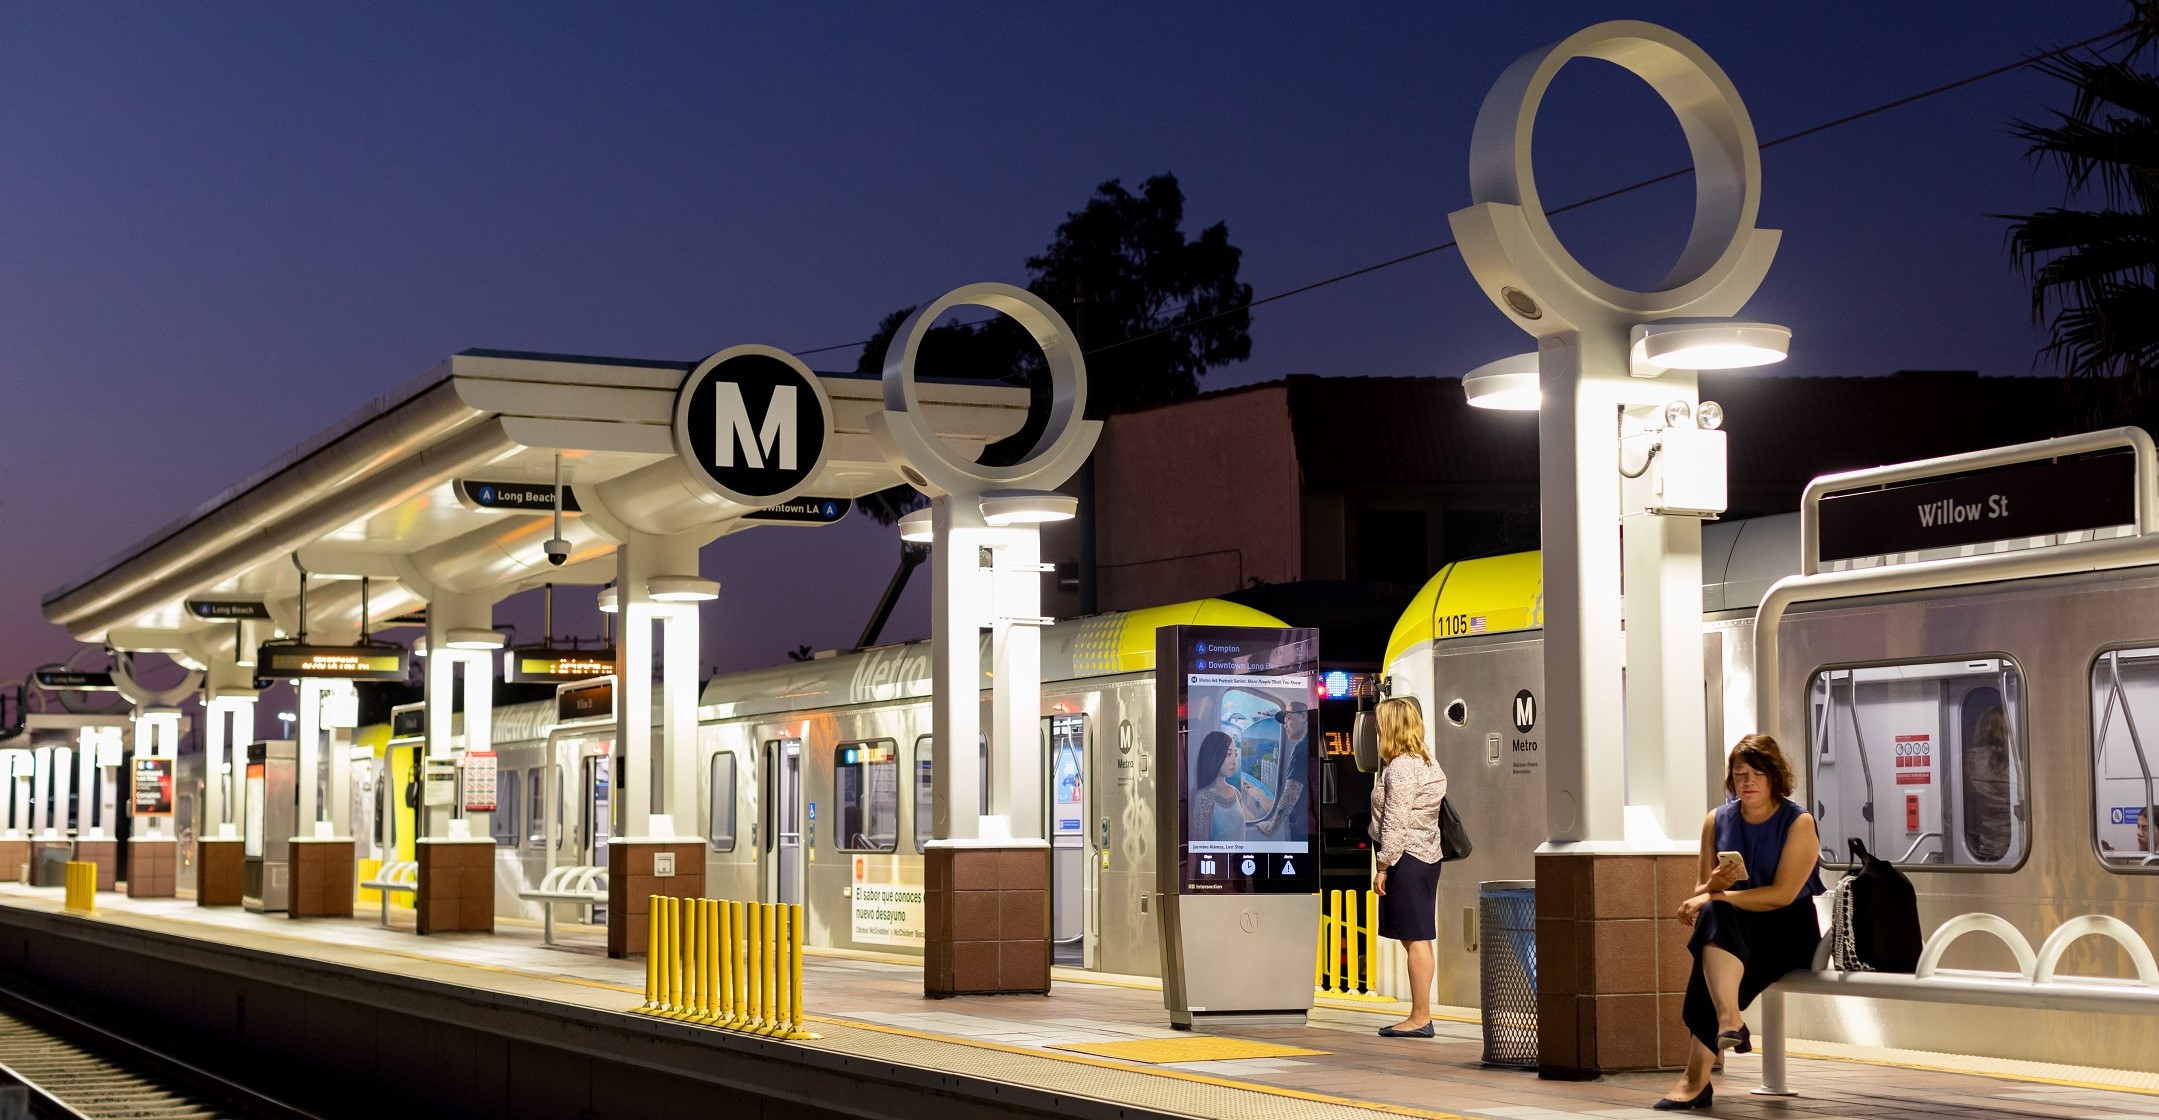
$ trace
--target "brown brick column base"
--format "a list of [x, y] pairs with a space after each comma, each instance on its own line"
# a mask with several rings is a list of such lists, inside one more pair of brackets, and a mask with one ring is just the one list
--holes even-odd
[[[611, 838], [608, 851], [608, 895], [607, 908], [608, 956], [619, 959], [644, 954], [648, 951], [650, 898], [655, 895], [685, 898], [703, 898], [705, 885], [704, 843], [698, 840]], [[658, 857], [671, 854], [672, 874], [660, 875], [668, 861]]]
[[1539, 854], [1536, 858], [1537, 987], [1540, 1076], [1555, 1079], [1589, 1079], [1605, 1073], [1683, 1067], [1690, 1043], [1679, 1014], [1693, 963], [1686, 946], [1689, 930], [1677, 923], [1676, 911], [1696, 883], [1697, 854]]
[[494, 932], [494, 864], [496, 843], [490, 836], [468, 839], [423, 837], [416, 842], [418, 880], [415, 898], [418, 932], [423, 935], [451, 932]]
[[291, 882], [287, 912], [291, 918], [331, 917], [348, 918], [353, 917], [355, 897], [355, 842], [349, 838], [293, 837], [290, 842]]
[[205, 838], [197, 840], [197, 876], [196, 899], [199, 906], [236, 906], [242, 904], [244, 862], [244, 846], [241, 837]]
[[116, 889], [119, 845], [117, 840], [103, 839], [74, 841], [74, 860], [97, 864], [97, 891], [112, 891]]
[[128, 843], [128, 865], [127, 896], [131, 898], [170, 898], [176, 895], [177, 842], [169, 838], [143, 838], [131, 837]]
[[26, 838], [18, 839], [0, 839], [0, 882], [26, 881], [28, 877], [25, 870], [32, 858], [31, 841]]
[[1045, 842], [1004, 841], [992, 846], [979, 842], [931, 841], [925, 850], [925, 944], [924, 993], [929, 999], [961, 995], [1015, 993], [1047, 994], [1051, 987], [1049, 908], [1050, 850]]

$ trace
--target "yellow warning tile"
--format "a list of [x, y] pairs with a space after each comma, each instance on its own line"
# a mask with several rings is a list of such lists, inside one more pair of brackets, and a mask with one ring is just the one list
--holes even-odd
[[1224, 1037], [1201, 1035], [1181, 1038], [1144, 1038], [1113, 1042], [1064, 1044], [1048, 1048], [1147, 1064], [1163, 1064], [1208, 1061], [1322, 1055], [1328, 1052], [1304, 1048]]

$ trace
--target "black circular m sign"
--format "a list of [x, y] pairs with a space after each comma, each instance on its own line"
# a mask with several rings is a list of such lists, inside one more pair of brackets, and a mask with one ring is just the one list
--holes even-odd
[[831, 406], [819, 379], [793, 355], [769, 346], [746, 345], [728, 348], [709, 357], [690, 372], [677, 394], [673, 424], [674, 447], [694, 478], [722, 498], [761, 509], [794, 497], [819, 473], [831, 444]]

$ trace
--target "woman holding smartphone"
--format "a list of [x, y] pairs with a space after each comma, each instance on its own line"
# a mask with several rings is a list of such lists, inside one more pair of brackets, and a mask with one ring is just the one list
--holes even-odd
[[1725, 786], [1732, 799], [1706, 816], [1701, 837], [1700, 883], [1678, 912], [1679, 921], [1694, 928], [1688, 947], [1695, 960], [1681, 1017], [1694, 1040], [1686, 1070], [1678, 1084], [1653, 1106], [1660, 1111], [1712, 1106], [1711, 1068], [1723, 1049], [1751, 1053], [1751, 1036], [1740, 1015], [1758, 994], [1788, 972], [1809, 967], [1821, 936], [1813, 898], [1824, 890], [1819, 875], [1819, 843], [1815, 820], [1791, 799], [1793, 774], [1777, 742], [1769, 735], [1751, 734], [1741, 739], [1728, 756]]

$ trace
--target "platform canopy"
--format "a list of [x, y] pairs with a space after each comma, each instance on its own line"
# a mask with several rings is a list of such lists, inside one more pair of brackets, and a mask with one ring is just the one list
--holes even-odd
[[[369, 623], [376, 627], [445, 594], [493, 600], [544, 583], [601, 585], [615, 577], [615, 547], [633, 536], [702, 543], [760, 522], [742, 520], [756, 511], [701, 487], [677, 453], [672, 431], [678, 393], [694, 364], [469, 349], [332, 427], [42, 601], [45, 615], [80, 639], [125, 650], [166, 652], [191, 668], [232, 661], [245, 630], [258, 629], [254, 640], [297, 633], [301, 570], [309, 573], [307, 630], [327, 641], [350, 641], [360, 630], [361, 577], [367, 577]], [[802, 494], [852, 499], [902, 482], [868, 435], [867, 419], [882, 401], [876, 378], [819, 373], [831, 413], [830, 452]], [[1021, 428], [1029, 403], [1026, 389], [981, 383], [924, 381], [922, 401], [938, 432], [957, 449], [980, 448]], [[551, 566], [543, 546], [554, 533], [550, 503], [559, 453], [567, 507], [560, 536], [571, 545], [566, 564]], [[257, 605], [266, 618], [236, 627]]]

